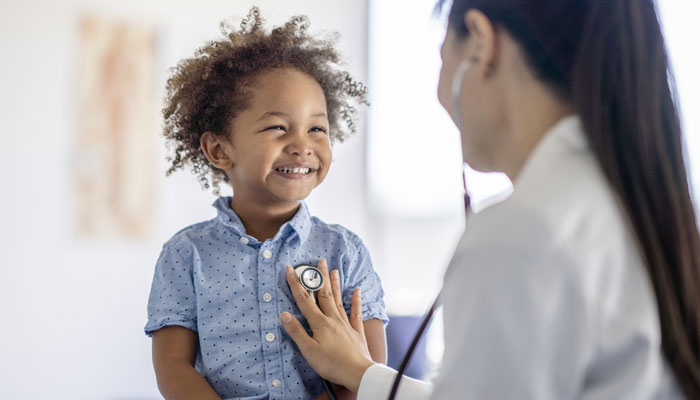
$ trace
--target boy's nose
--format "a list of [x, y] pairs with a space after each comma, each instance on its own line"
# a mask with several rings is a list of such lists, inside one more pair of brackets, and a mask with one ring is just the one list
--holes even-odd
[[287, 153], [292, 154], [306, 156], [313, 154], [313, 151], [311, 147], [310, 142], [306, 134], [300, 135], [295, 135], [290, 141], [287, 146]]
[[289, 153], [291, 154], [305, 156], [309, 156], [313, 154], [313, 152], [311, 148], [310, 147], [303, 144], [297, 144], [293, 145], [290, 145], [289, 149]]

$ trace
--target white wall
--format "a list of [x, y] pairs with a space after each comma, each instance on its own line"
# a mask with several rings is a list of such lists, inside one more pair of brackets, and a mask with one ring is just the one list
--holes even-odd
[[[72, 0], [4, 0], [0, 5], [0, 115], [3, 143], [0, 147], [0, 181], [3, 187], [0, 214], [1, 283], [0, 303], [3, 319], [0, 334], [0, 399], [159, 399], [150, 361], [150, 340], [143, 335], [147, 298], [155, 261], [162, 243], [182, 226], [213, 216], [212, 195], [201, 191], [194, 177], [185, 171], [167, 179], [163, 175], [165, 160], [161, 161], [156, 172], [158, 191], [157, 229], [152, 238], [142, 241], [83, 240], [74, 236], [71, 166], [75, 133], [78, 20], [85, 12], [153, 24], [159, 32], [159, 90], [163, 88], [167, 69], [179, 58], [190, 55], [195, 47], [218, 34], [218, 21], [232, 15], [245, 15], [252, 2], [203, 0], [196, 1]], [[328, 179], [309, 200], [313, 211], [326, 220], [347, 225], [372, 243], [364, 200], [364, 132], [361, 128], [359, 136], [336, 148], [334, 164]], [[256, 1], [270, 24], [278, 24], [295, 14], [309, 14], [313, 29], [337, 30], [343, 35], [340, 44], [350, 70], [363, 81], [366, 77], [366, 1], [357, 0], [292, 2], [281, 0]]]

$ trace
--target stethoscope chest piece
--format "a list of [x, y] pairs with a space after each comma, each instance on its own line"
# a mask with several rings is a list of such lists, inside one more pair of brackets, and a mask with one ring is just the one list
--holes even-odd
[[316, 267], [310, 265], [306, 265], [302, 264], [294, 267], [294, 269], [301, 282], [302, 286], [306, 289], [312, 292], [318, 291], [322, 288], [323, 284], [323, 277], [320, 270]]

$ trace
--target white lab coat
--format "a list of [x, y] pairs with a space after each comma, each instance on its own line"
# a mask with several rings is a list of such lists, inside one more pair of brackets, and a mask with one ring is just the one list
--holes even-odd
[[[404, 378], [397, 397], [402, 400], [425, 399], [529, 399], [548, 400], [577, 399], [596, 400], [611, 399], [683, 399], [661, 351], [659, 322], [655, 297], [634, 232], [589, 148], [578, 116], [569, 116], [558, 123], [544, 136], [514, 182], [514, 193], [506, 200], [468, 217], [467, 227], [445, 275], [443, 292], [445, 352], [441, 370], [433, 385]], [[364, 373], [358, 394], [358, 400], [386, 400], [396, 371], [377, 364]]]

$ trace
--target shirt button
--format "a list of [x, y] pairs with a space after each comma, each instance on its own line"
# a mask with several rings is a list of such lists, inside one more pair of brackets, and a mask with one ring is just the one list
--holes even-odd
[[274, 341], [275, 337], [276, 336], [272, 333], [267, 333], [265, 337], [268, 342], [270, 342]]
[[280, 387], [282, 382], [278, 379], [273, 379], [272, 382], [271, 381], [273, 387]]
[[263, 300], [266, 302], [268, 302], [272, 299], [272, 295], [269, 293], [265, 293], [263, 296]]
[[263, 255], [264, 258], [266, 259], [270, 259], [272, 257], [272, 253], [268, 250], [264, 250]]
[[240, 241], [242, 244], [247, 245], [249, 243], [249, 239], [245, 237], [241, 237], [240, 240]]

